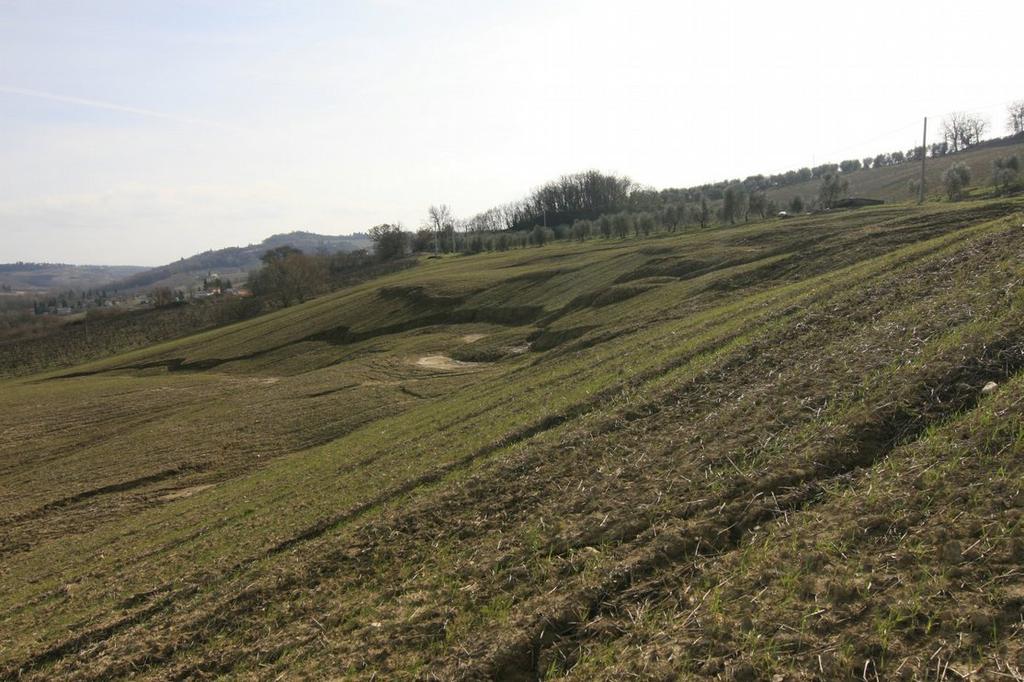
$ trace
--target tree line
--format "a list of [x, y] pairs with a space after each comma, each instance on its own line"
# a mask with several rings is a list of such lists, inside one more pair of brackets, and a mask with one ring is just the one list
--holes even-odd
[[[340, 288], [354, 284], [413, 265], [415, 261], [402, 257], [409, 254], [403, 246], [400, 250], [390, 252], [385, 248], [372, 253], [362, 250], [329, 254], [319, 253], [310, 254], [289, 246], [281, 246], [267, 251], [261, 258], [262, 266], [248, 275], [247, 285], [251, 292], [269, 306], [288, 306]], [[403, 243], [407, 238], [399, 226], [379, 226], [370, 233], [377, 245], [385, 235], [396, 234]]]
[[[755, 219], [835, 208], [849, 192], [848, 174], [862, 169], [887, 167], [955, 153], [979, 144], [988, 127], [987, 121], [971, 114], [953, 113], [942, 123], [943, 140], [928, 146], [823, 164], [772, 175], [757, 175], [687, 188], [654, 189], [634, 182], [631, 178], [592, 170], [562, 176], [539, 187], [520, 200], [502, 204], [461, 220], [447, 204], [432, 205], [417, 230], [411, 232], [397, 222], [377, 225], [367, 232], [374, 245], [373, 253], [361, 251], [329, 255], [310, 255], [285, 245], [265, 252], [262, 267], [248, 278], [253, 293], [287, 306], [346, 284], [380, 274], [397, 263], [412, 264], [411, 254], [469, 254], [541, 246], [556, 240], [619, 239], [718, 225], [733, 225]], [[994, 185], [1006, 192], [1019, 186], [1020, 163], [1016, 156], [997, 160], [993, 172]], [[970, 169], [957, 162], [943, 176], [944, 189], [950, 200], [962, 198], [971, 178]], [[766, 190], [817, 179], [819, 185], [810, 197], [795, 196], [783, 207], [767, 197]], [[1024, 100], [1009, 107], [1007, 127], [1016, 135], [1024, 135]]]

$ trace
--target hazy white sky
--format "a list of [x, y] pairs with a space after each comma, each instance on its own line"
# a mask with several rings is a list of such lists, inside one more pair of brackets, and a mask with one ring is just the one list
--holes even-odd
[[920, 139], [920, 119], [959, 109], [988, 114], [996, 134], [1003, 134], [1005, 103], [1024, 97], [1020, 66], [1024, 2], [812, 2], [700, 2], [637, 0], [436, 0], [292, 1], [0, 0], [0, 259], [155, 265], [203, 250], [258, 241], [273, 233], [301, 229], [338, 235], [397, 220], [415, 228], [431, 203], [446, 202], [462, 217], [515, 198], [563, 173], [592, 168], [624, 174], [655, 187], [682, 186], [913, 147]]

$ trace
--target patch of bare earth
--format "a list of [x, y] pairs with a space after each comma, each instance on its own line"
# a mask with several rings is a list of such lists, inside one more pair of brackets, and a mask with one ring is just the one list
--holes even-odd
[[161, 501], [171, 501], [186, 498], [213, 487], [213, 484], [203, 484], [183, 488], [171, 491], [157, 498]]
[[434, 370], [451, 371], [455, 371], [479, 368], [486, 365], [488, 363], [459, 361], [443, 355], [429, 355], [417, 359], [415, 363], [418, 366]]

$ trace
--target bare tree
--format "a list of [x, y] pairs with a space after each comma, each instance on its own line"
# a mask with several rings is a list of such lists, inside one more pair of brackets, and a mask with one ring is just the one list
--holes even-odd
[[988, 121], [980, 116], [959, 112], [953, 112], [943, 122], [943, 132], [944, 138], [953, 152], [961, 151], [980, 142], [982, 137], [988, 129]]
[[150, 294], [151, 299], [155, 307], [164, 307], [173, 304], [176, 300], [174, 293], [169, 287], [156, 287]]
[[953, 152], [960, 151], [967, 129], [966, 114], [959, 112], [955, 112], [947, 116], [943, 121], [943, 137]]
[[968, 126], [970, 137], [969, 146], [980, 143], [989, 126], [988, 120], [978, 116], [968, 116]]
[[450, 207], [445, 204], [431, 206], [428, 211], [427, 225], [434, 233], [434, 238], [435, 256], [439, 251], [439, 238], [442, 231], [452, 230], [453, 252], [454, 250], [454, 215]]
[[1024, 100], [1019, 100], [1009, 105], [1008, 110], [1008, 118], [1007, 122], [1008, 128], [1014, 135], [1024, 134]]
[[504, 224], [500, 208], [491, 208], [470, 218], [466, 223], [466, 232], [497, 232], [504, 229]]

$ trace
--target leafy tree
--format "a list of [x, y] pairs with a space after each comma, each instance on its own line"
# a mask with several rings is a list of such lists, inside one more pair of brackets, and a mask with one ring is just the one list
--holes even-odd
[[482, 252], [485, 248], [484, 238], [481, 232], [478, 231], [471, 234], [466, 241], [464, 248], [469, 254], [476, 254]]
[[762, 191], [755, 191], [750, 193], [748, 201], [749, 211], [753, 213], [757, 213], [763, 220], [769, 212], [769, 202], [766, 194]]
[[828, 172], [822, 178], [822, 182], [819, 188], [819, 200], [824, 208], [832, 208], [839, 199], [846, 195], [849, 184], [847, 180], [832, 172]]
[[872, 166], [873, 158], [871, 157], [865, 157], [862, 161], [862, 167], [865, 169], [870, 169]]
[[818, 179], [829, 173], [836, 173], [839, 169], [839, 164], [822, 164], [812, 169], [812, 179]]
[[743, 217], [746, 204], [746, 195], [740, 185], [731, 185], [725, 189], [723, 196], [723, 202], [721, 210], [722, 214], [722, 220], [727, 221], [731, 224], [735, 224], [736, 220]]
[[969, 167], [962, 162], [956, 162], [943, 173], [943, 182], [946, 193], [951, 201], [959, 199], [963, 196], [965, 188], [969, 185], [971, 178], [971, 172]]
[[1018, 156], [1014, 155], [1004, 158], [1000, 158], [993, 161], [993, 183], [996, 188], [1005, 191], [1009, 190], [1017, 184], [1021, 164]]
[[644, 212], [639, 215], [636, 220], [637, 230], [647, 236], [654, 232], [656, 225], [655, 217], [650, 212]]
[[374, 252], [380, 260], [392, 260], [407, 255], [410, 243], [409, 235], [404, 232], [399, 224], [380, 224], [369, 229], [368, 233], [374, 244]]
[[571, 232], [574, 239], [581, 242], [588, 238], [592, 231], [592, 223], [588, 220], [578, 220], [573, 223]]
[[435, 237], [435, 232], [430, 227], [423, 225], [411, 237], [411, 251], [419, 253], [430, 251], [434, 249]]
[[263, 267], [249, 278], [250, 287], [255, 294], [264, 295], [277, 300], [285, 307], [295, 302], [301, 302], [325, 289], [327, 285], [326, 266], [323, 258], [306, 256], [302, 251], [289, 246], [281, 246], [266, 252], [262, 258]]
[[801, 196], [797, 195], [792, 198], [789, 204], [788, 210], [792, 213], [797, 214], [803, 213], [805, 208], [804, 202]]
[[670, 232], [675, 232], [685, 213], [685, 206], [678, 206], [673, 204], [669, 204], [660, 212], [660, 219], [663, 225], [667, 227]]
[[607, 239], [611, 237], [613, 232], [613, 222], [612, 217], [607, 214], [602, 214], [598, 220], [599, 230], [603, 237]]
[[857, 159], [848, 159], [850, 160], [845, 160], [840, 163], [840, 168], [841, 172], [846, 173], [852, 172], [858, 170], [862, 167], [862, 162]]
[[541, 225], [535, 225], [530, 234], [530, 241], [538, 247], [543, 246], [549, 241], [549, 230]]
[[624, 212], [619, 212], [613, 218], [613, 228], [615, 235], [621, 238], [627, 237], [632, 226], [633, 222], [632, 217], [628, 214]]
[[711, 214], [710, 207], [707, 200], [707, 196], [702, 193], [700, 199], [700, 208], [698, 213], [700, 226], [702, 229], [708, 226]]

